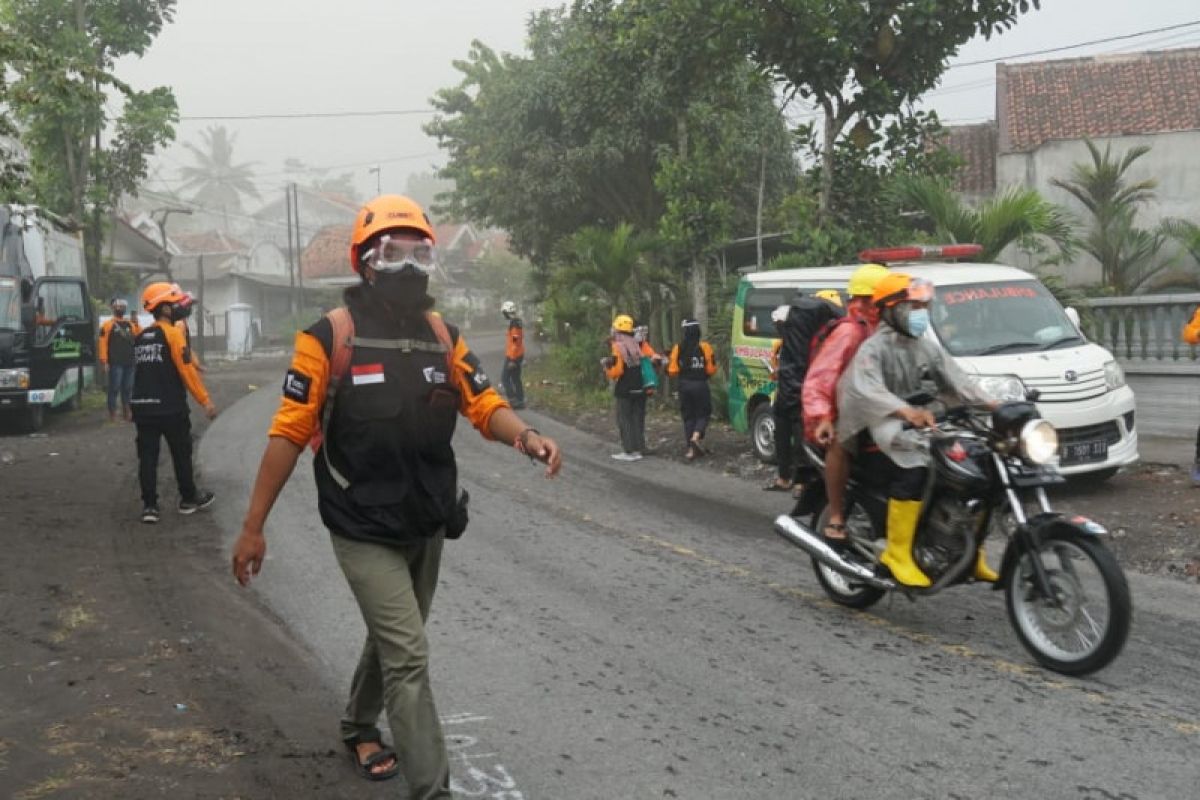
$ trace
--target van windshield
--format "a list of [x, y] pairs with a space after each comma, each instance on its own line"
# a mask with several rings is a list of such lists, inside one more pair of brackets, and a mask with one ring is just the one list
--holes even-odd
[[1067, 316], [1064, 310], [1048, 289], [1035, 279], [937, 287], [937, 299], [931, 306], [930, 312], [935, 331], [947, 350], [955, 356], [974, 356], [998, 353], [1033, 352], [1077, 345], [1085, 341]]

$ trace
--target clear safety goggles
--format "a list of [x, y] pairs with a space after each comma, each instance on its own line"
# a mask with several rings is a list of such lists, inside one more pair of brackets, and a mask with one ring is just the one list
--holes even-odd
[[366, 265], [377, 272], [400, 273], [407, 269], [422, 275], [428, 275], [434, 271], [434, 247], [430, 240], [415, 240], [395, 237], [385, 234], [376, 245], [364, 254], [363, 260]]
[[932, 282], [927, 279], [921, 278], [914, 278], [909, 285], [907, 293], [907, 300], [912, 302], [925, 303], [931, 302], [934, 297], [934, 286]]

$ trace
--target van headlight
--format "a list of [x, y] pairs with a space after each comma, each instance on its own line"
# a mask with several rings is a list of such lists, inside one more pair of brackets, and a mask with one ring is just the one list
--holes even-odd
[[993, 398], [1003, 402], [1025, 400], [1027, 396], [1027, 390], [1022, 381], [1015, 375], [1006, 375], [1002, 376], [983, 376], [978, 379], [978, 386], [986, 394]]
[[16, 368], [14, 369], [6, 369], [0, 370], [0, 388], [12, 389], [12, 388], [24, 390], [28, 388], [30, 382], [28, 369], [24, 368]]
[[1115, 360], [1105, 363], [1104, 367], [1105, 379], [1108, 391], [1112, 391], [1118, 389], [1126, 385], [1125, 373], [1119, 364]]
[[1045, 419], [1036, 419], [1028, 421], [1021, 431], [1019, 439], [1021, 455], [1031, 463], [1041, 465], [1051, 462], [1057, 456], [1059, 444], [1057, 433], [1053, 425]]

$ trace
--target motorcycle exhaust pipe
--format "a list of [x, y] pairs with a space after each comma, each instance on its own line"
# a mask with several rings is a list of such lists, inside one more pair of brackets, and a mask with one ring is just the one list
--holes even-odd
[[824, 565], [845, 576], [882, 590], [893, 590], [897, 587], [894, 582], [877, 576], [874, 571], [862, 565], [849, 561], [839, 552], [826, 543], [823, 538], [789, 515], [779, 515], [774, 524], [774, 531], [784, 539], [801, 549]]

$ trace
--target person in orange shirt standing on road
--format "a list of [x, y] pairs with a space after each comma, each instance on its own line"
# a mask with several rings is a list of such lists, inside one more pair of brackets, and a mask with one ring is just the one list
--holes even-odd
[[[1200, 306], [1195, 311], [1191, 320], [1184, 328], [1182, 332], [1183, 341], [1192, 345], [1200, 344]], [[1191, 477], [1194, 485], [1200, 488], [1200, 428], [1198, 428], [1197, 433], [1194, 461], [1191, 472]]]
[[[420, 206], [406, 196], [386, 195], [371, 200], [358, 213], [351, 241], [350, 263], [362, 282], [346, 291], [344, 304], [296, 336], [295, 352], [232, 560], [233, 575], [244, 587], [260, 571], [266, 552], [264, 522], [305, 446], [312, 442], [319, 514], [331, 534], [333, 551], [359, 607], [367, 632], [341, 725], [341, 737], [360, 777], [377, 782], [404, 773], [411, 800], [449, 800], [449, 756], [430, 683], [426, 622], [437, 583], [444, 540], [460, 537], [467, 524], [467, 495], [460, 490], [452, 437], [460, 414], [487, 439], [498, 440], [547, 465], [546, 477], [557, 475], [562, 460], [556, 443], [522, 422], [494, 388], [459, 332], [431, 310], [435, 300], [426, 293], [433, 265], [434, 230]], [[377, 721], [385, 711], [396, 748], [384, 746]]]
[[134, 377], [134, 339], [142, 332], [136, 320], [127, 318], [128, 304], [123, 298], [113, 298], [110, 305], [113, 315], [100, 328], [98, 339], [98, 358], [105, 371], [107, 380], [107, 403], [110, 420], [116, 422], [117, 400], [119, 396], [125, 421], [132, 419], [130, 402], [132, 396]]
[[518, 317], [515, 303], [510, 300], [502, 303], [501, 310], [507, 322], [505, 361], [501, 376], [501, 381], [505, 396], [513, 409], [521, 409], [525, 407], [524, 389], [521, 373], [525, 352], [523, 326], [523, 321]]
[[174, 324], [186, 295], [176, 284], [151, 283], [142, 291], [143, 306], [154, 318], [154, 324], [142, 331], [134, 340], [135, 374], [131, 405], [136, 426], [139, 475], [143, 504], [142, 523], [153, 524], [160, 520], [157, 490], [157, 468], [161, 438], [166, 438], [180, 495], [178, 512], [187, 515], [212, 505], [213, 493], [197, 489], [193, 476], [191, 428], [186, 394], [190, 393], [211, 420], [217, 412], [194, 364], [190, 349], [183, 335]]

